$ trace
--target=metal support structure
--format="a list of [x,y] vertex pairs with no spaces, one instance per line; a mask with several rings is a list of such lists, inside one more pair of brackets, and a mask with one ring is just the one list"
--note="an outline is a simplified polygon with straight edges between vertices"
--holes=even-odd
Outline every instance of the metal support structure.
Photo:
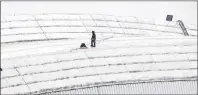
[[112,29],[108,23],[104,15],[103,16],[104,20],[108,26],[110,30],[113,34],[113,37],[115,37],[115,35],[112,30]]
[[[80,20],[85,28],[87,32],[89,32],[85,24],[84,23],[84,22],[81,17],[81,15],[84,15],[82,14],[79,15],[80,19]],[[90,36],[92,35],[90,34],[89,34]]]
[[49,39],[40,25],[38,21],[33,14],[33,17],[42,31],[44,35],[46,38],[47,39]]
[[182,20],[178,20],[180,26],[185,36],[189,36],[189,35],[184,25]]
[[27,87],[29,91],[30,94],[32,92],[30,88],[27,83],[23,77],[22,75],[21,77],[21,75],[17,68],[14,66],[14,68],[17,72]]
[[125,34],[124,29],[123,31],[123,27],[121,27],[120,22],[120,20],[119,22],[116,16],[116,20],[120,27],[123,33]]
[[[95,20],[91,14],[90,15],[92,19],[95,24],[96,28],[97,26],[97,22],[96,24]],[[103,33],[100,34],[104,37]]]

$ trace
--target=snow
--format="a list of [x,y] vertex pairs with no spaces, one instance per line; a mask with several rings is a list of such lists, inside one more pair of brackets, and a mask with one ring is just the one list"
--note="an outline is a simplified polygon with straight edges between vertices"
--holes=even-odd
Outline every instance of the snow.
[[22,79],[21,77],[20,77],[15,77],[11,78],[7,78],[6,80],[9,86],[10,85],[23,84],[25,84],[25,83]]
[[75,61],[75,64],[79,67],[92,66],[92,65],[89,60],[81,60],[79,61]]
[[118,23],[112,22],[107,22],[110,27],[120,27]]
[[132,79],[132,80],[143,79],[147,79],[158,78],[173,77],[173,78],[185,76],[196,76],[197,72],[196,74],[196,70],[192,70],[188,71],[182,70],[184,71],[173,71],[175,72],[171,71],[160,71],[156,72],[156,71],[145,72],[135,73],[131,73]]
[[[21,73],[20,74],[24,75],[22,74],[26,74],[33,71],[31,71],[31,68],[27,67],[22,67],[17,70]],[[38,67],[41,68],[43,67]]]
[[80,20],[80,19],[79,15],[68,15],[68,19],[73,20]]
[[94,70],[96,69],[90,68],[83,68],[79,70],[80,74],[80,76],[91,75],[96,74],[98,73]]
[[121,74],[115,74],[117,81],[129,80],[133,79],[132,78],[130,73],[123,73]]
[[118,81],[117,80],[116,78],[115,75],[100,75],[97,77],[101,77],[99,78],[104,82]]
[[98,74],[103,74],[108,73],[113,71],[107,66],[103,66],[101,67],[94,67],[92,68],[96,70]]
[[[2,29],[2,33],[1,50],[2,54],[1,59],[2,64],[1,65],[3,69],[1,79],[2,84],[1,87],[2,93],[10,93],[12,94],[33,91],[38,91],[42,89],[65,87],[66,86],[71,87],[77,85],[84,85],[107,82],[117,82],[130,80],[130,81],[154,79],[171,77],[172,78],[177,78],[197,76],[197,37],[193,36],[184,36],[182,31],[176,22],[156,22],[151,19],[140,19],[133,17],[120,17],[100,15],[55,14],[47,15],[49,14],[38,14],[34,16],[38,21],[38,23],[43,27],[40,27],[34,19],[32,15],[28,15],[20,17],[14,17],[16,16],[6,18],[5,22],[2,22],[2,28],[19,27],[11,29]],[[96,43],[97,43],[95,48],[90,48],[90,43],[91,31],[95,30],[97,37]],[[78,49],[81,43],[86,43],[89,49]],[[47,41],[15,42],[18,41],[37,40],[43,39]],[[197,35],[195,30],[191,30],[189,34]],[[13,21],[14,20],[26,20],[26,19],[34,21]],[[188,28],[194,29],[194,26],[188,26]],[[2,43],[4,42],[13,42],[11,43]],[[18,90],[20,89],[24,89],[24,91]],[[69,38],[67,39],[60,39],[61,38]],[[30,26],[36,26],[35,28]],[[26,27],[24,28],[18,28],[20,27]],[[29,33],[35,33],[33,34],[27,34]],[[7,21],[11,21],[13,22],[6,22]]]
[[53,19],[51,15],[35,15],[33,16],[37,19],[35,20],[52,20]]
[[98,26],[108,26],[108,24],[104,21],[95,21],[95,24]]
[[116,73],[123,72],[127,72],[127,70],[125,66],[124,65],[121,65],[117,66],[110,66],[110,68],[108,68],[112,71],[110,72]]
[[197,54],[195,53],[193,54],[186,54],[187,57],[188,55],[188,59],[191,60],[196,60],[197,58]]
[[69,23],[69,24],[75,26],[75,25],[78,26],[83,26],[83,23],[80,21],[72,21],[70,22]]
[[94,21],[83,21],[84,25],[89,26],[94,26],[92,25],[96,26],[95,25]]
[[14,76],[18,75],[18,72],[14,69],[9,69],[7,70],[3,70],[5,71],[1,72],[1,78],[10,77],[10,76]]
[[108,64],[114,64],[119,63],[123,63],[122,59],[119,57],[117,58],[105,58],[105,60],[106,60]]
[[10,94],[15,94],[26,93],[30,92],[30,91],[26,85],[20,85],[22,86],[13,87],[5,88],[1,90],[1,93]]
[[62,14],[51,14],[52,18],[61,19],[66,19],[68,17],[66,15]]
[[197,29],[195,30],[191,30],[187,29],[189,35],[191,35],[196,36],[197,34]]
[[156,61],[174,61],[175,59],[173,55],[152,55],[152,56],[155,62]]
[[103,58],[97,58],[95,59],[90,59],[91,63],[95,66],[100,65],[106,65],[107,63],[105,59]]
[[5,21],[9,21],[22,20],[33,20],[34,19],[33,16],[29,15],[12,15],[8,16],[5,16],[4,19]]
[[1,79],[1,87],[6,87],[8,85],[5,79]]
[[41,33],[43,32],[39,29],[41,28],[20,28],[16,29],[6,29],[2,31],[1,30],[1,35],[9,35],[13,34],[14,35],[21,34],[25,33],[23,34],[32,33]]
[[84,19],[90,19],[88,20],[92,19],[90,15],[87,15],[83,14],[79,16],[81,17],[79,18]]
[[46,37],[42,34],[33,34],[31,35],[17,35],[3,36],[1,37],[2,41],[0,42],[6,42],[19,41],[30,40],[35,39],[33,40],[40,39],[46,39]]
[[[68,69],[73,68],[79,66],[75,64],[77,63],[71,61],[69,62],[62,62],[58,63],[58,67],[57,64],[53,64],[56,65],[57,69],[56,67],[56,70]],[[46,68],[50,71],[52,69],[48,69],[47,67],[44,68]]]
[[102,15],[97,15],[93,14],[95,15],[91,15],[93,19],[102,20],[104,20],[104,16]]

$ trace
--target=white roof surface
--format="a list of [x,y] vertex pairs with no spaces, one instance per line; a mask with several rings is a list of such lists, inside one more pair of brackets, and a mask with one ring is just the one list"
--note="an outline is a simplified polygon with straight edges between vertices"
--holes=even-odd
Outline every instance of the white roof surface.
[[[92,15],[92,19],[90,15],[58,15],[34,15],[5,16],[1,23],[1,67],[3,70],[1,73],[1,94],[11,94],[33,92],[47,89],[65,87],[71,87],[77,85],[85,85],[97,83],[101,83],[114,81],[117,82],[131,80],[144,80],[164,78],[176,78],[197,77],[197,29],[186,27],[190,30],[189,32],[190,36],[184,36],[182,31],[176,22],[165,22],[160,24],[146,20],[138,20],[138,22],[133,18],[125,17],[113,17],[101,15]],[[89,47],[91,35],[91,30],[95,30],[97,38],[96,43],[96,48]],[[81,43],[86,43],[89,49],[77,49]]]

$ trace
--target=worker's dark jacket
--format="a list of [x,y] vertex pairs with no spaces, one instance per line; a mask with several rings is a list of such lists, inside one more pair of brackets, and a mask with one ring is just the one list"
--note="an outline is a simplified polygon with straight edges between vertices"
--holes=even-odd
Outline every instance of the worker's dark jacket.
[[96,40],[96,36],[94,32],[92,35],[92,40]]

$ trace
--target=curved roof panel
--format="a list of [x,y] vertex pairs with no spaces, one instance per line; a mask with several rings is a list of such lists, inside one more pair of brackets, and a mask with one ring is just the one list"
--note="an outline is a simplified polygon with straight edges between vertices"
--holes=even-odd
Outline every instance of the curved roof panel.
[[[132,17],[120,17],[96,14],[39,14],[37,15],[23,15],[5,16],[1,23],[1,67],[3,70],[1,73],[1,93],[4,94],[37,93],[46,93],[55,91],[76,89],[80,88],[100,86],[120,84],[141,83],[158,82],[183,81],[197,81],[197,30],[190,26],[186,28],[189,30],[189,36],[184,36],[182,31],[177,22],[157,22],[147,19],[140,19]],[[96,48],[89,47],[90,43],[91,33],[94,29],[97,37],[96,44]],[[85,43],[88,47],[88,49],[79,49],[81,43]]]

